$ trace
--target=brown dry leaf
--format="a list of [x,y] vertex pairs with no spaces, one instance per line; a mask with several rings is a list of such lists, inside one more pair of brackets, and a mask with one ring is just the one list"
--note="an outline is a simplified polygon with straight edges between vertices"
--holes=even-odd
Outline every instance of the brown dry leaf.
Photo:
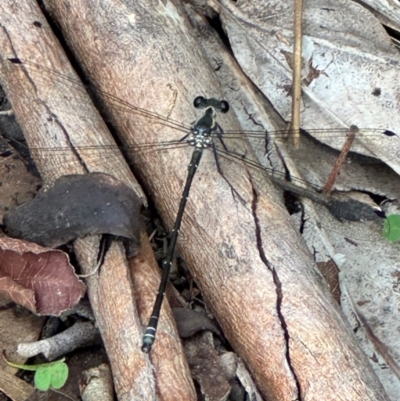
[[78,278],[69,262],[68,255],[61,251],[41,247],[35,244],[9,238],[0,238],[0,291],[7,294],[13,301],[40,315],[58,315],[62,312],[76,305],[85,292],[85,286]]
[[1,186],[0,201],[0,219],[2,220],[6,211],[16,207],[25,202],[31,200],[36,193],[40,183],[40,179],[27,172],[26,166],[23,161],[14,153],[12,153],[5,157],[0,157],[0,180],[2,184]]
[[216,326],[208,316],[203,312],[197,312],[191,309],[185,308],[173,308],[172,310],[177,326],[180,337],[183,338],[191,337],[192,336],[199,331],[209,330],[221,336],[221,334]]
[[205,400],[212,401],[225,401],[228,397],[231,390],[231,386],[227,379],[223,368],[222,367],[221,359],[214,347],[212,332],[204,332],[192,340],[186,342],[184,347],[187,358],[192,371],[193,377],[198,383]]
[[329,290],[335,300],[340,304],[340,297],[339,276],[340,271],[338,267],[334,261],[331,259],[325,262],[317,262],[317,266],[319,270],[325,279],[328,285]]

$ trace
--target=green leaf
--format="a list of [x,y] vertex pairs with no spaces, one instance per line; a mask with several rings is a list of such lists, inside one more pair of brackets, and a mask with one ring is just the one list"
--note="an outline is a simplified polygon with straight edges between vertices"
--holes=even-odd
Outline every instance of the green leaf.
[[65,384],[68,378],[69,369],[67,364],[65,363],[61,363],[53,367],[53,371],[51,383],[51,387],[55,389],[59,389],[63,387]]
[[35,374],[34,380],[36,388],[41,391],[47,391],[50,387],[55,389],[59,389],[63,387],[67,380],[69,371],[67,365],[62,361],[58,361],[57,363],[53,363],[44,365],[38,368]]
[[394,242],[399,240],[400,238],[400,215],[396,214],[392,214],[394,215],[389,215],[385,220],[383,232],[384,237],[390,241]]
[[16,368],[32,371],[36,371],[35,373],[34,380],[36,388],[41,391],[46,391],[52,388],[57,390],[63,387],[67,380],[69,371],[67,364],[64,362],[65,358],[63,358],[60,360],[48,363],[33,365],[29,365],[17,364],[7,360],[3,352],[3,359],[7,364]]
[[35,374],[34,379],[35,386],[38,390],[43,391],[48,391],[51,385],[51,367],[40,367],[42,368],[38,368]]

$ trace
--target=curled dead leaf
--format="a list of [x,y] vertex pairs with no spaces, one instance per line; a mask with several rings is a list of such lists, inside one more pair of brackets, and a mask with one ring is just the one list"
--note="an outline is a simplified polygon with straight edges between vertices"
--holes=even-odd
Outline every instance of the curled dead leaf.
[[0,239],[0,291],[6,294],[15,302],[40,315],[58,315],[62,312],[73,307],[85,293],[85,286],[78,278],[69,262],[69,256],[61,251],[42,247],[36,244],[4,237]]

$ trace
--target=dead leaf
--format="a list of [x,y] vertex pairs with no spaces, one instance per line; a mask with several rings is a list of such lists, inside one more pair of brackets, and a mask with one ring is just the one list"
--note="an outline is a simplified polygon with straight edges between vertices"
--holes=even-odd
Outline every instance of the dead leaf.
[[186,308],[173,308],[172,310],[177,326],[180,337],[185,338],[189,337],[193,335],[198,331],[209,330],[221,336],[220,332],[212,321],[207,316],[204,312],[197,312],[193,310]]
[[109,175],[100,173],[92,173],[83,175],[72,175],[64,176],[57,180],[53,186],[46,191],[39,193],[35,199],[17,208],[5,216],[4,223],[10,236],[37,243],[43,246],[56,247],[76,238],[92,234],[102,234],[107,233],[132,239],[140,229],[140,219],[138,215],[140,203],[133,191],[127,186]]
[[[332,135],[324,135],[327,130],[354,126],[381,129],[382,135],[368,135],[368,129],[363,136],[356,139],[356,147],[358,152],[379,158],[396,171],[400,172],[399,155],[400,140],[383,135],[386,130],[397,133],[400,122],[398,87],[394,83],[399,73],[400,56],[387,33],[370,11],[353,2],[340,3],[329,0],[310,0],[303,7],[303,56],[309,69],[311,63],[315,71],[308,85],[302,85],[301,127],[308,131],[317,130],[315,137],[339,150],[341,145]],[[222,0],[218,2],[220,16],[236,59],[246,74],[266,96],[284,120],[290,121],[292,98],[286,96],[285,87],[292,85],[292,73],[284,53],[292,51],[293,39],[293,2],[279,2],[275,0],[244,2],[233,2]],[[280,32],[288,41],[282,42],[275,32]],[[303,68],[302,77],[307,78],[309,71]],[[374,95],[376,87],[380,89],[381,96]],[[277,8],[280,12],[270,13]],[[315,74],[316,69],[321,73]]]
[[329,288],[330,293],[333,297],[338,303],[340,306],[340,295],[341,297],[339,282],[339,273],[340,271],[335,262],[331,259],[326,262],[317,262],[317,266],[319,270],[325,279]]
[[41,247],[35,244],[9,238],[0,238],[0,291],[6,294],[15,302],[40,315],[58,315],[63,311],[73,307],[85,293],[85,286],[78,278],[69,262],[68,255],[61,251]]
[[231,387],[226,377],[220,361],[220,357],[214,347],[213,342],[213,338],[211,332],[204,332],[192,340],[186,342],[184,348],[193,377],[198,383],[205,400],[214,401],[225,401],[229,395]]

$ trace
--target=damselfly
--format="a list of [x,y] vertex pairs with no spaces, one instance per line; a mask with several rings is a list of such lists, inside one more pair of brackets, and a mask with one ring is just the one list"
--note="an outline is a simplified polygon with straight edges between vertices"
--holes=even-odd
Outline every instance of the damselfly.
[[[342,198],[338,200],[333,196],[327,197],[321,193],[322,189],[310,185],[302,180],[295,179],[286,173],[278,172],[264,166],[248,155],[231,151],[223,142],[222,138],[242,138],[259,140],[263,148],[267,149],[267,141],[281,139],[288,135],[286,131],[223,132],[215,120],[215,110],[226,112],[228,108],[226,103],[212,99],[196,98],[195,105],[206,109],[202,118],[191,128],[171,119],[132,105],[113,96],[90,87],[86,87],[76,80],[35,64],[12,59],[15,68],[22,67],[44,81],[49,74],[55,74],[59,82],[66,86],[72,86],[83,94],[87,90],[94,92],[96,96],[107,100],[107,104],[125,113],[132,113],[133,119],[139,118],[148,123],[169,127],[181,132],[179,138],[171,141],[154,143],[142,143],[138,145],[125,144],[125,150],[134,155],[153,150],[164,151],[170,148],[199,145],[197,150],[195,149],[189,169],[189,176],[187,180],[177,218],[175,222],[168,254],[164,264],[163,278],[159,289],[159,293],[149,327],[144,338],[143,350],[148,352],[153,342],[160,308],[168,275],[169,266],[172,258],[185,205],[192,179],[201,155],[200,149],[209,147],[213,149],[216,156],[216,162],[219,169],[220,164],[219,157],[238,161],[250,167],[266,173],[278,183],[293,192],[307,196],[336,210],[339,202],[339,210],[346,201]],[[104,161],[113,156],[118,149],[115,145],[102,145],[96,146],[74,145],[76,152],[87,155],[95,154],[100,155]],[[45,160],[49,152],[57,154],[68,162],[68,155],[72,152],[62,147],[53,148],[39,147],[32,147],[31,151],[35,158]],[[375,215],[371,209],[358,202],[355,207],[361,211],[361,219],[374,218]],[[336,130],[320,130],[319,133],[328,137],[345,136],[347,130],[340,129]],[[360,135],[378,135],[387,136],[393,134],[381,129],[361,131]],[[184,141],[190,132],[201,132],[203,138],[200,142],[196,139]],[[209,137],[215,133],[224,146],[217,148]],[[83,109],[80,116],[85,117]],[[235,187],[231,188],[235,193]],[[340,217],[348,218],[348,215]]]

